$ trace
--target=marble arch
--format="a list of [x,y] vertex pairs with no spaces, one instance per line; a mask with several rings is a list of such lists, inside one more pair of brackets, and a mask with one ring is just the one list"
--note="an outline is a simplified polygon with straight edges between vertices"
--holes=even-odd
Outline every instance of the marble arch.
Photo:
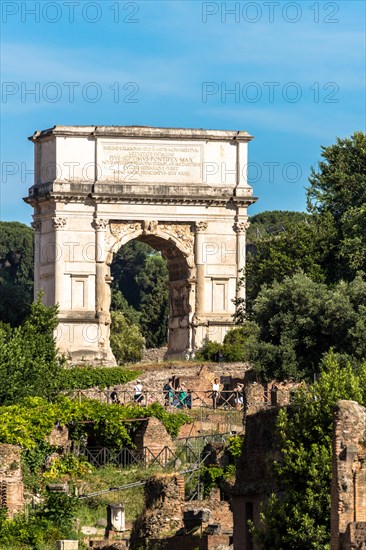
[[169,272],[170,306],[168,333],[168,358],[191,358],[206,337],[222,342],[226,332],[233,325],[234,297],[245,298],[244,289],[236,284],[245,265],[246,233],[248,222],[247,208],[256,200],[247,179],[248,143],[253,137],[243,131],[134,127],[56,126],[50,129],[35,133],[30,139],[35,145],[35,180],[25,201],[34,207],[35,251],[35,296],[42,288],[46,305],[59,304],[59,323],[56,335],[59,348],[73,363],[82,361],[112,365],[115,361],[109,345],[110,313],[110,265],[117,250],[132,239],[138,239],[161,251],[167,261]]

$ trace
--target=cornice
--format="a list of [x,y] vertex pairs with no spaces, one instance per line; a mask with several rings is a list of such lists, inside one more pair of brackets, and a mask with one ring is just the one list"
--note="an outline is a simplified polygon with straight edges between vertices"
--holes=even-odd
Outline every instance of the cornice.
[[247,131],[227,130],[214,130],[195,128],[169,128],[145,126],[63,126],[58,125],[41,131],[37,131],[27,139],[31,141],[35,142],[47,139],[51,136],[62,136],[85,137],[85,136],[97,138],[101,137],[112,138],[120,137],[125,138],[156,139],[184,140],[233,141],[249,142],[254,138]]

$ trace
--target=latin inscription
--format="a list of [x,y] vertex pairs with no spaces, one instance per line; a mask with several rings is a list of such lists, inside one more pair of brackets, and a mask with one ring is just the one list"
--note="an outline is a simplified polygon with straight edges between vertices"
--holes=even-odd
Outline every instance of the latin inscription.
[[99,164],[102,172],[102,179],[112,180],[117,183],[149,182],[172,183],[197,183],[202,182],[202,146],[196,145],[135,143],[127,142],[103,142],[101,146],[101,155],[102,159]]

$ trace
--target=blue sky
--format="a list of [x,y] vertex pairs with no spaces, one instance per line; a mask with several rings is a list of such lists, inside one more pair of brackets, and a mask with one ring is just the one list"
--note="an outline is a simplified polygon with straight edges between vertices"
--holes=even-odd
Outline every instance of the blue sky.
[[365,130],[365,2],[349,0],[337,2],[297,1],[202,2],[197,0],[141,1],[9,1],[3,0],[1,56],[2,78],[1,156],[2,172],[0,219],[30,223],[33,210],[22,201],[32,183],[33,145],[26,138],[36,130],[56,125],[141,125],[246,130],[256,137],[249,145],[250,176],[254,191],[259,200],[251,209],[251,213],[275,209],[306,210],[305,188],[310,169],[320,159],[320,146],[334,143],[336,136],[345,137],[357,130]]

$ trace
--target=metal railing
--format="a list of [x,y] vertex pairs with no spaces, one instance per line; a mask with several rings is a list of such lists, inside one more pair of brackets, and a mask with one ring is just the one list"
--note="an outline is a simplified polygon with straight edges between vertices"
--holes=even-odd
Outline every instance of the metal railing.
[[[214,398],[211,390],[193,390],[189,393],[175,392],[170,396],[168,392],[147,390],[142,392],[140,396],[136,396],[132,390],[122,390],[118,392],[118,402],[114,403],[111,397],[111,390],[91,389],[93,390],[73,390],[66,392],[67,397],[80,402],[86,399],[95,399],[101,402],[122,405],[138,404],[144,406],[158,402],[170,410],[174,410],[204,408],[216,410],[244,410],[244,404],[242,395],[232,390],[223,390]],[[265,401],[264,398],[257,403]]]
[[147,468],[158,466],[164,468],[171,467],[175,468],[182,464],[189,465],[190,469],[202,461],[202,452],[204,448],[208,443],[217,442],[225,443],[232,434],[228,433],[210,434],[196,437],[178,438],[174,447],[165,446],[158,450],[152,449],[146,446],[141,449],[122,448],[119,450],[113,450],[106,447],[75,447],[73,453],[78,456],[84,456],[89,463],[98,468],[109,464],[113,464],[120,468],[124,468],[135,465],[143,466]]

